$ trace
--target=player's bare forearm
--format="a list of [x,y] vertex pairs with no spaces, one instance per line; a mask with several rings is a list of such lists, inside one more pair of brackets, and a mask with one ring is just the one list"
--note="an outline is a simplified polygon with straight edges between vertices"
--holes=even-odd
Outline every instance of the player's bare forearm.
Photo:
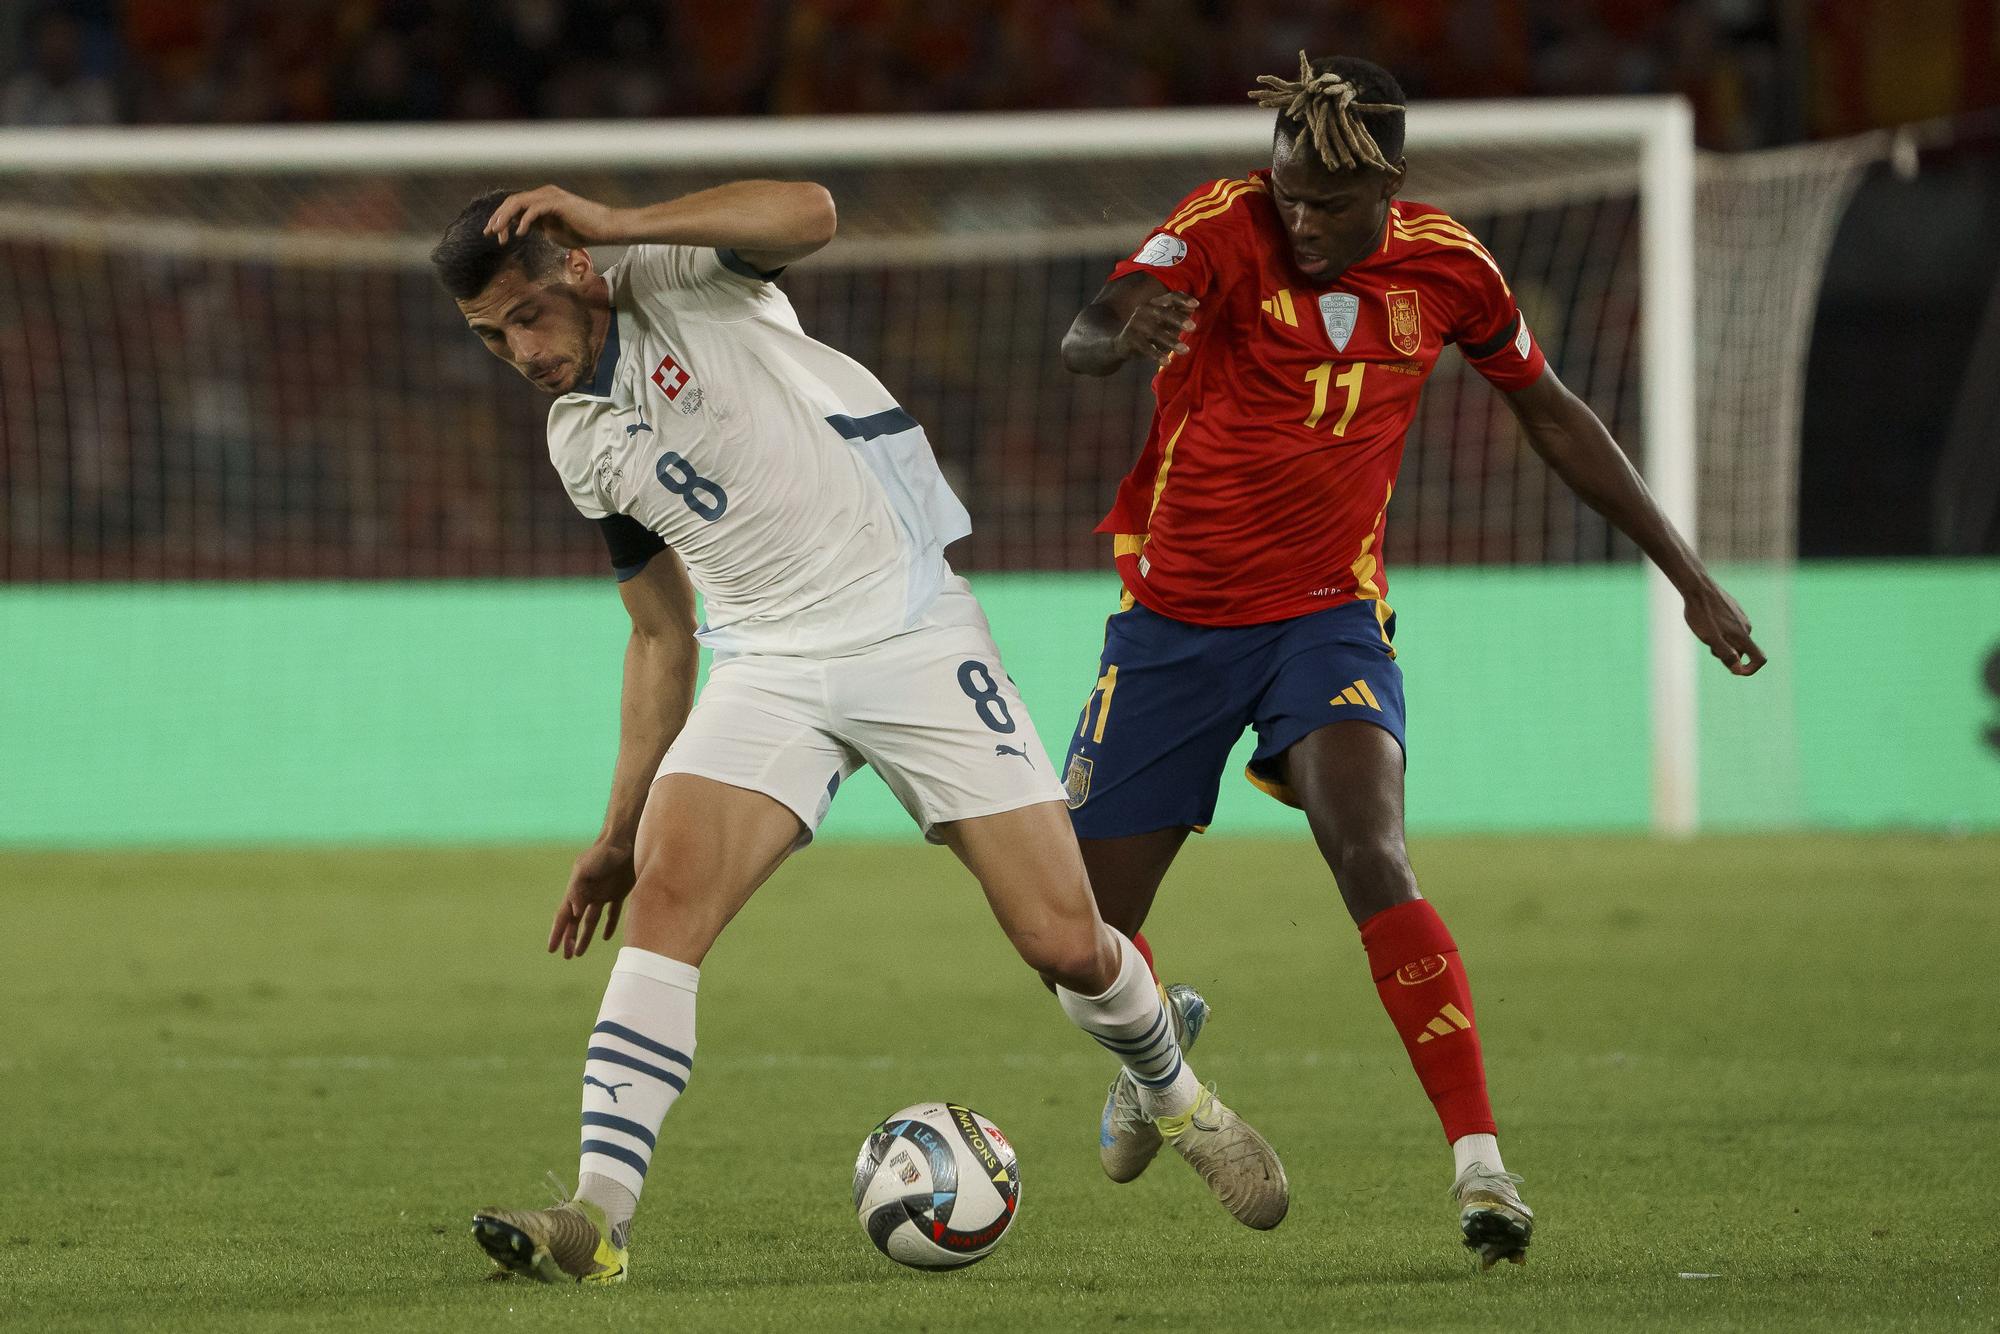
[[822,248],[832,240],[837,227],[837,209],[830,192],[816,183],[745,179],[658,204],[621,211],[624,243],[679,244],[733,249],[752,265],[765,270],[777,270]]
[[694,699],[698,654],[694,636],[694,593],[683,566],[670,549],[654,555],[639,573],[618,586],[633,623],[624,662],[619,748],[605,822],[598,838],[575,862],[548,939],[548,949],[569,958],[585,953],[601,922],[606,941],[614,936],[624,900],[635,885],[637,836],[641,817],[660,760],[684,726]]
[[677,642],[634,629],[627,644],[620,712],[620,737],[609,802],[599,841],[629,849],[633,845],[644,804],[662,757],[685,725],[695,694],[698,654],[694,640],[684,633]]
[[833,198],[823,186],[811,183],[745,179],[651,205],[615,209],[550,185],[510,196],[497,207],[485,230],[503,242],[534,228],[564,246],[593,245],[666,244],[733,249],[749,264],[764,270],[777,270],[824,247],[836,234],[837,214]]
[[1122,323],[1102,302],[1092,302],[1077,315],[1061,344],[1063,366],[1072,373],[1099,377],[1111,375],[1129,358],[1115,345]]
[[1195,298],[1171,290],[1149,273],[1129,273],[1108,284],[1076,317],[1061,343],[1062,362],[1071,373],[1107,377],[1131,359],[1143,358],[1160,367],[1174,355],[1190,351],[1183,338],[1196,327],[1193,314],[1200,304]]
[[1751,625],[1735,601],[1715,582],[1689,544],[1661,510],[1643,480],[1596,414],[1563,385],[1553,370],[1548,370],[1531,386],[1505,395],[1533,448],[1570,489],[1640,547],[1684,597],[1688,626],[1733,673],[1749,676],[1767,660],[1750,637]]
[[677,557],[669,550],[653,558],[645,569],[619,587],[633,624],[624,659],[619,748],[604,825],[598,841],[625,849],[632,848],[644,804],[662,756],[683,728],[693,703],[698,665],[693,589]]
[[1568,391],[1551,369],[1530,387],[1507,394],[1509,404],[1525,431],[1533,449],[1579,497],[1636,543],[1684,594],[1708,577],[1697,557],[1660,509],[1639,474],[1593,410]]

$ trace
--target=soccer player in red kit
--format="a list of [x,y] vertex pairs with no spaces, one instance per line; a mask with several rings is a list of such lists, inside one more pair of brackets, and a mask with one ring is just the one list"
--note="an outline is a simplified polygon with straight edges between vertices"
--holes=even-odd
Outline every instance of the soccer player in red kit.
[[[1070,371],[1105,376],[1134,358],[1158,365],[1151,435],[1100,530],[1113,534],[1125,601],[1109,622],[1100,673],[1070,747],[1066,770],[1071,810],[1102,916],[1137,938],[1164,875],[1190,831],[1210,823],[1229,750],[1247,727],[1258,733],[1249,778],[1303,811],[1361,936],[1374,982],[1453,1148],[1460,1234],[1484,1265],[1524,1259],[1534,1222],[1499,1154],[1470,986],[1451,934],[1418,889],[1404,844],[1404,701],[1382,560],[1384,523],[1405,440],[1423,385],[1449,343],[1504,395],[1534,449],[1574,491],[1636,543],[1684,595],[1687,626],[1738,676],[1764,665],[1744,614],[1673,528],[1602,423],[1550,370],[1498,267],[1475,235],[1436,208],[1397,199],[1403,178],[1404,94],[1387,71],[1357,58],[1306,59],[1296,81],[1264,75],[1253,98],[1278,111],[1270,168],[1192,192],[1077,317],[1062,344]],[[1115,1181],[1136,1178],[1161,1144],[1123,1080],[1113,1085],[1100,1130],[1103,1165]],[[1174,1013],[1190,1042],[1207,1013],[1197,994],[1173,988]]]

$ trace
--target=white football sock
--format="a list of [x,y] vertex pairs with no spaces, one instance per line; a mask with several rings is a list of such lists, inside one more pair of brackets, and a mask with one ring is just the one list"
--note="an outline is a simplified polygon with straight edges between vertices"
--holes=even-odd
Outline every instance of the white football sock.
[[613,1246],[623,1246],[629,1231],[630,1220],[636,1211],[638,1196],[614,1179],[591,1172],[581,1172],[576,1197],[596,1205],[605,1212],[607,1225]]
[[1495,1172],[1505,1172],[1495,1136],[1490,1134],[1468,1134],[1452,1142],[1455,1178],[1464,1173],[1468,1166],[1476,1162]]
[[689,1078],[695,1045],[695,1006],[699,968],[630,946],[620,949],[590,1040],[584,1071],[579,1197],[605,1210],[614,1245],[623,1245],[663,1120]]
[[1200,1090],[1199,1082],[1185,1064],[1160,992],[1142,956],[1125,935],[1103,927],[1117,943],[1121,957],[1120,971],[1110,987],[1097,997],[1087,997],[1065,988],[1057,988],[1058,999],[1070,1020],[1118,1057],[1140,1087],[1142,1105],[1153,1116],[1182,1114],[1193,1106]]

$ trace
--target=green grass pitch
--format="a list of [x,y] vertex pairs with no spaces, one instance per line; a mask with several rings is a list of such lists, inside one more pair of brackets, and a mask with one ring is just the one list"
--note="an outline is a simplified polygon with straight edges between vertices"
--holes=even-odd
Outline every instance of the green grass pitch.
[[[1285,1154],[1295,1193],[1290,1219],[1271,1235],[1238,1228],[1171,1157],[1126,1188],[1101,1179],[1092,1132],[1109,1067],[1009,952],[968,878],[943,852],[918,846],[814,848],[781,873],[726,935],[705,969],[696,1077],[666,1126],[637,1233],[633,1281],[606,1291],[491,1282],[466,1229],[474,1205],[544,1200],[543,1172],[574,1173],[581,1052],[612,951],[565,964],[540,951],[568,850],[0,855],[8,927],[0,953],[0,1327],[28,1330],[1494,1330],[1995,1328],[2000,1157],[2000,839],[1798,837],[1665,843],[1618,839],[1428,840],[1413,849],[1420,875],[1459,939],[1475,990],[1507,1156],[1543,1219],[1529,1266],[1477,1276],[1455,1240],[1443,1138],[1373,995],[1358,944],[1308,844],[1197,840],[1170,882],[1154,924],[1165,972],[1203,986],[1217,1010],[1196,1062]],[[1025,1194],[1015,1231],[983,1265],[945,1276],[902,1271],[869,1248],[848,1207],[850,1162],[864,1132],[891,1109],[934,1096],[965,1100],[997,1120],[1019,1150]]]

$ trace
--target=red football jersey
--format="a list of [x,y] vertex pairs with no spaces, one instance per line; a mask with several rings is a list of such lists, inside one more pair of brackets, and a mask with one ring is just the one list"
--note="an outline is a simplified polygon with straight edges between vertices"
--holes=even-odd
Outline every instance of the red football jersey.
[[1112,277],[1140,271],[1200,300],[1188,355],[1175,357],[1153,380],[1157,404],[1145,448],[1098,531],[1114,533],[1117,566],[1132,597],[1159,613],[1194,624],[1229,626],[1275,622],[1357,599],[1376,599],[1380,619],[1388,616],[1381,556],[1386,509],[1421,390],[1446,343],[1456,343],[1471,365],[1502,390],[1528,387],[1546,364],[1490,254],[1462,225],[1428,205],[1394,200],[1381,242],[1370,256],[1327,280],[1300,275],[1262,170],[1244,179],[1216,181],[1191,194]]

